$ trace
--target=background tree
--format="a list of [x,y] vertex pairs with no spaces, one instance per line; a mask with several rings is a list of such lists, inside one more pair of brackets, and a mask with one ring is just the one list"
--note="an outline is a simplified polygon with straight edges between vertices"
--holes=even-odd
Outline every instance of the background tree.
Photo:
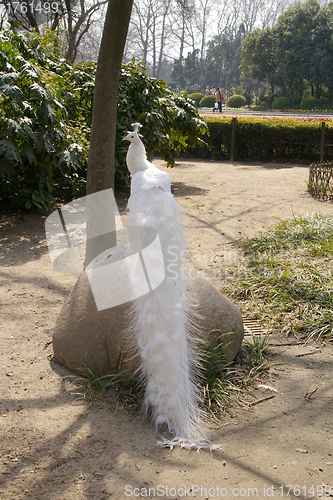
[[195,12],[193,0],[177,0],[175,10],[174,8],[175,19],[172,28],[172,33],[177,41],[177,45],[179,48],[178,59],[175,59],[174,64],[173,78],[183,89],[186,83],[184,78],[183,71],[184,51],[189,45],[188,41],[190,24]]
[[261,81],[267,80],[269,84],[271,91],[274,92],[275,87],[283,81],[279,77],[276,60],[276,52],[275,33],[271,28],[267,28],[262,30],[257,29],[249,33],[243,41],[241,52],[241,62],[240,67],[241,75],[241,80],[259,79]]
[[248,34],[243,43],[241,69],[243,81],[249,78],[258,78],[262,81],[266,80],[270,85],[272,90],[279,85],[282,95],[291,97],[295,104],[300,104],[301,99],[310,91],[311,95],[321,97],[325,85],[330,107],[332,103],[332,70],[333,7],[332,3],[322,8],[317,0],[308,0],[302,4],[298,3],[287,9],[279,18],[272,28],[252,31]]
[[263,29],[274,24],[279,16],[290,4],[290,0],[222,0],[218,2],[216,12],[218,16],[218,34],[221,35],[227,33],[234,38],[237,34],[241,26],[246,35],[254,29]]
[[199,58],[201,62],[204,59],[205,55],[207,38],[209,29],[213,21],[214,13],[217,8],[217,4],[215,0],[197,0],[196,5],[196,13],[195,18],[197,31],[199,35]]
[[[182,88],[189,88],[194,92],[193,82],[203,90],[208,86],[238,84],[240,79],[239,67],[241,59],[241,44],[244,36],[256,28],[263,28],[271,25],[283,11],[288,3],[288,0],[236,0],[232,2],[228,0],[195,0],[193,4],[196,21],[190,23],[187,32],[187,47],[191,46],[187,59],[176,57],[172,77]],[[194,74],[193,60],[197,59],[199,79]],[[184,73],[188,75],[185,79]]]
[[66,60],[73,62],[77,59],[78,49],[84,37],[89,31],[96,21],[96,17],[101,16],[101,7],[107,4],[108,0],[93,1],[91,4],[87,4],[85,0],[81,0],[73,8],[70,0],[65,0],[66,5],[66,9],[62,18],[64,27],[67,33],[67,50],[65,56]]
[[94,0],[90,1],[86,0],[58,0],[55,2],[49,2],[45,0],[35,0],[27,2],[18,2],[14,0],[4,0],[5,5],[8,18],[15,21],[16,29],[32,31],[39,33],[47,27],[50,31],[55,31],[61,26],[65,34],[67,43],[63,56],[70,62],[74,62],[77,58],[79,46],[83,43],[85,37],[99,18],[103,17],[103,13],[102,6],[106,5],[109,0]]
[[240,76],[239,67],[241,60],[241,46],[243,35],[240,31],[234,39],[230,34],[218,35],[209,42],[204,66],[205,76],[205,81],[208,86],[219,86],[226,88],[231,85],[235,86],[240,84]]
[[179,42],[180,52],[181,57],[183,57],[184,46],[188,20],[191,15],[191,10],[192,0],[136,0],[134,4],[125,51],[125,56],[128,61],[133,57],[143,62],[153,77],[160,78],[163,71],[163,65],[166,60],[173,58],[170,54],[178,39]]

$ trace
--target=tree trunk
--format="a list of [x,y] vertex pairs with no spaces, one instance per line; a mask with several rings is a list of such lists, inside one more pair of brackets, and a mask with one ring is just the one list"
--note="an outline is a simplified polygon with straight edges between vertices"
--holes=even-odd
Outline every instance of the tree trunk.
[[73,34],[72,32],[69,36],[68,34],[68,45],[65,57],[66,61],[68,61],[73,64],[74,63],[75,55],[74,56],[75,50],[75,37],[74,39]]
[[332,105],[333,91],[333,87],[330,83],[328,86],[328,101],[329,109]]
[[156,77],[156,17],[154,17],[152,25],[152,52],[153,58],[152,71],[152,75],[155,79]]
[[320,98],[321,98],[321,94],[322,88],[320,84],[316,84],[315,89],[315,97]]
[[165,1],[165,9],[163,13],[163,17],[162,24],[160,40],[160,47],[156,77],[158,80],[160,77],[161,70],[162,64],[164,51],[164,47],[167,34],[166,33],[166,21],[169,10],[170,4],[170,0]]
[[148,11],[146,25],[146,32],[145,37],[143,41],[143,63],[146,68],[147,66],[147,58],[148,52],[149,36],[150,26],[151,8],[151,4],[149,3],[148,7]]
[[[114,162],[117,112],[117,99],[119,76],[125,43],[133,4],[133,0],[109,0],[97,65],[93,102],[92,127],[88,164],[86,194],[88,195],[114,187]],[[103,251],[115,245],[115,231],[93,237],[95,227],[100,225],[100,215],[99,208],[95,203],[87,207],[87,247],[85,265],[89,264],[89,262]]]
[[180,66],[180,81],[181,87],[185,87],[185,82],[183,72],[183,55],[184,51],[185,31],[185,14],[183,11],[182,20],[182,30],[180,42],[179,56]]

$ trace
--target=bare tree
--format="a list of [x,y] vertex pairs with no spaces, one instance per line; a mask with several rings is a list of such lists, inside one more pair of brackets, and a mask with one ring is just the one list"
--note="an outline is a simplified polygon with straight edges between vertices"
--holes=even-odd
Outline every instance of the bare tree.
[[159,78],[161,74],[163,60],[167,57],[174,58],[176,54],[175,47],[180,46],[180,53],[183,58],[183,52],[189,32],[187,27],[189,19],[193,13],[193,0],[135,0],[134,5],[125,52],[126,59],[133,57],[142,61],[154,77]]
[[81,41],[81,42],[77,48],[75,62],[84,61],[97,61],[102,34],[106,11],[106,5],[101,7],[97,13],[96,18],[90,28],[84,36]]
[[200,60],[203,60],[205,54],[207,38],[207,35],[211,21],[211,15],[214,9],[217,9],[217,4],[216,0],[196,0],[196,25],[197,29],[200,34]]
[[220,0],[218,6],[218,35],[227,33],[234,38],[240,29],[246,34],[256,28],[262,29],[272,25],[287,7],[290,3],[290,0]]
[[171,32],[170,23],[168,26],[168,16],[170,12],[171,6],[171,0],[165,0],[163,3],[162,20],[160,33],[159,38],[159,53],[156,71],[152,76],[160,77],[161,67],[165,49],[166,41]]
[[134,6],[125,53],[126,60],[134,56],[137,60],[141,60],[149,70],[152,75],[159,78],[161,74],[162,61],[168,59],[176,60],[178,82],[183,81],[182,74],[184,62],[189,53],[194,54],[198,53],[199,65],[205,59],[208,42],[216,35],[225,35],[232,40],[241,34],[242,36],[256,28],[264,28],[272,25],[280,15],[294,0],[135,0]]
[[133,14],[131,20],[131,24],[128,37],[127,38],[127,45],[125,51],[128,57],[133,56],[142,61],[145,66],[147,66],[148,56],[151,41],[150,37],[152,26],[152,0],[144,0],[140,2],[136,0],[133,6]]
[[[172,32],[175,39],[179,44],[178,61],[179,61],[181,77],[182,79],[182,63],[184,58],[184,54],[185,48],[190,46],[190,41],[194,39],[191,35],[191,28],[192,30],[191,21],[194,16],[195,9],[193,0],[178,0],[175,7],[173,11],[174,16],[173,19],[174,19]],[[193,47],[192,51],[195,49]]]
[[65,0],[66,6],[66,11],[63,17],[64,26],[67,32],[67,41],[68,45],[65,57],[69,62],[74,62],[77,56],[78,48],[83,38],[88,32],[92,26],[95,20],[95,15],[100,9],[104,5],[108,3],[108,0],[99,0],[94,2],[90,5],[87,5],[85,0],[80,0],[78,6],[72,7],[70,0]]
[[108,0],[74,0],[57,0],[57,2],[51,2],[44,0],[39,1],[35,0],[23,2],[19,2],[15,0],[3,0],[6,9],[7,17],[17,22],[21,29],[29,31],[33,30],[40,34],[40,26],[46,26],[54,32],[61,23],[66,32],[67,44],[66,52],[64,56],[69,62],[74,62],[78,53],[78,49],[84,38],[98,18],[102,6],[107,4]]
[[278,18],[286,9],[289,5],[289,0],[270,0],[263,3],[265,7],[259,14],[259,28],[262,29],[271,26],[276,22]]

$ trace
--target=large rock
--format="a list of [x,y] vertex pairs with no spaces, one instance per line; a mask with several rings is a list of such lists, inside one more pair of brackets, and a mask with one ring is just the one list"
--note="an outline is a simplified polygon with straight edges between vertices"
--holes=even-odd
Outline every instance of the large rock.
[[[54,354],[58,361],[69,369],[80,373],[85,366],[101,374],[105,374],[114,372],[121,354],[121,370],[136,368],[137,359],[131,348],[131,344],[127,331],[130,319],[130,303],[99,311],[97,309],[87,275],[84,271],[78,280],[60,313],[53,334],[53,344]],[[211,342],[218,336],[225,346],[226,360],[231,362],[236,355],[243,339],[243,323],[241,313],[237,306],[226,298],[204,278],[198,278],[191,282],[191,291],[198,304],[197,312],[199,316],[195,321],[200,329],[199,336],[206,342]]]
[[244,330],[242,316],[238,307],[223,295],[206,279],[201,277],[191,281],[191,290],[198,304],[197,311],[199,318],[196,322],[199,328],[199,337],[207,343],[211,343],[215,338],[220,343],[224,345],[225,357],[228,362],[232,361],[236,356],[242,342],[244,334]]

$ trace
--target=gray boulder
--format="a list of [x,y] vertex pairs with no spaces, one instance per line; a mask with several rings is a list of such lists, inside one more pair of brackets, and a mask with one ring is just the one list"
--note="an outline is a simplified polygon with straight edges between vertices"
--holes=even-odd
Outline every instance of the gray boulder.
[[[129,336],[127,331],[130,321],[130,303],[124,304],[98,312],[86,272],[84,272],[80,277],[69,296],[58,317],[53,333],[53,346],[54,354],[58,361],[71,370],[81,373],[84,365],[100,375],[114,372],[121,355],[121,371],[135,369],[138,364],[136,353],[132,351]],[[199,338],[205,342],[210,343],[216,338],[225,345],[226,361],[232,361],[236,355],[242,342],[244,330],[241,313],[237,306],[225,297],[204,278],[198,278],[190,282],[190,289],[195,300],[198,304],[197,311],[199,317],[194,320],[199,328]]]
[[199,336],[205,343],[210,344],[214,339],[218,339],[219,342],[224,345],[225,355],[226,362],[231,362],[236,356],[243,340],[244,332],[243,322],[241,313],[238,307],[217,290],[207,279],[201,277],[191,281],[190,288],[195,299],[199,303],[196,311],[200,318],[196,320],[199,330]]

